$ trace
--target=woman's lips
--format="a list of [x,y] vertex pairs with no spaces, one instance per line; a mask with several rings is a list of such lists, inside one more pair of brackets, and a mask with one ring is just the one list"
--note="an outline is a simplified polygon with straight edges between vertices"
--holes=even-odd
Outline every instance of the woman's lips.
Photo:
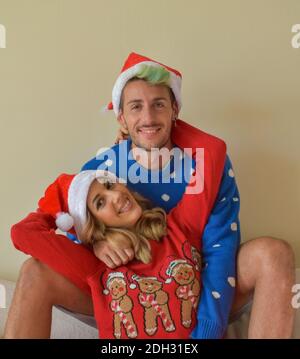
[[131,209],[132,205],[132,202],[127,198],[125,202],[121,207],[119,210],[119,213],[123,213],[127,212]]

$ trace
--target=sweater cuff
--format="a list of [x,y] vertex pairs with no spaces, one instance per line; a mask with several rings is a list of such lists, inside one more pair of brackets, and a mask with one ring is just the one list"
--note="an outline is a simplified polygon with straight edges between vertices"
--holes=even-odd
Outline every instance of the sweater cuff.
[[217,323],[207,319],[198,319],[198,323],[192,333],[191,336],[192,339],[219,339],[223,337],[224,333],[224,328],[220,327]]

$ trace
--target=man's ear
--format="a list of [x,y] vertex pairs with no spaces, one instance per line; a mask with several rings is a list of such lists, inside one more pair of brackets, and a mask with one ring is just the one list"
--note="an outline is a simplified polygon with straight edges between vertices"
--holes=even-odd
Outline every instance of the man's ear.
[[120,125],[126,129],[127,129],[127,125],[123,114],[122,110],[120,110],[118,115],[117,118],[118,121]]
[[174,117],[175,121],[178,117],[179,112],[178,107],[177,101],[174,101],[172,105],[173,110],[173,114],[175,118]]

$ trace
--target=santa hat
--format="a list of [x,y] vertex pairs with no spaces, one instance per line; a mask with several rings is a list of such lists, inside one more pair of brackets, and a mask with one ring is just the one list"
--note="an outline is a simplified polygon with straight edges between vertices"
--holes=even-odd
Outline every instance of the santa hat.
[[47,189],[44,196],[40,200],[38,204],[42,211],[51,215],[56,219],[55,222],[58,228],[63,231],[69,231],[73,226],[80,240],[80,234],[86,222],[87,217],[86,212],[87,195],[92,182],[96,179],[100,182],[105,182],[107,181],[115,183],[119,180],[113,173],[102,170],[86,170],[88,171],[83,171],[76,175],[63,174],[58,177]]
[[144,277],[144,276],[142,277],[138,275],[134,274],[131,277],[131,282],[130,287],[131,289],[135,289],[136,288],[136,284],[133,282],[137,282],[137,283],[142,280],[151,280],[158,281],[158,278],[153,276],[149,277]]
[[136,76],[144,65],[156,67],[162,67],[167,70],[170,74],[170,86],[177,102],[178,108],[180,110],[182,102],[181,101],[181,86],[182,76],[180,72],[170,67],[142,55],[131,52],[125,62],[121,71],[113,87],[112,94],[112,101],[103,110],[114,110],[115,114],[118,115],[119,111],[120,102],[122,91],[128,81],[132,78]]
[[201,269],[201,255],[199,251],[193,246],[192,246],[188,240],[184,242],[182,247],[185,257],[191,261],[195,266],[196,270],[200,271]]
[[109,293],[110,287],[113,281],[116,280],[122,281],[126,286],[126,281],[124,273],[120,272],[111,272],[107,271],[103,273],[101,280],[102,280],[103,292],[104,295],[108,295]]
[[176,273],[176,271],[179,267],[181,265],[187,265],[192,266],[186,260],[182,259],[178,259],[178,257],[172,256],[168,256],[164,264],[161,268],[160,272],[160,276],[165,280],[165,283],[171,283],[172,281],[172,279]]

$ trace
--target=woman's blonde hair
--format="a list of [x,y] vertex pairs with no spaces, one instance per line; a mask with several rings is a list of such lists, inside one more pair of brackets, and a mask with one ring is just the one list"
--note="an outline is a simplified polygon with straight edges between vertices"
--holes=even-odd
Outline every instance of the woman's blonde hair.
[[103,223],[94,217],[90,210],[87,208],[87,221],[80,238],[82,242],[88,245],[93,245],[100,241],[105,241],[110,243],[115,248],[125,248],[132,247],[135,254],[135,258],[145,263],[149,263],[151,260],[151,249],[149,240],[154,240],[159,241],[166,233],[166,213],[162,208],[156,207],[151,209],[151,203],[146,199],[136,192],[130,192],[141,207],[143,211],[141,216],[137,222],[134,229],[108,227]]

